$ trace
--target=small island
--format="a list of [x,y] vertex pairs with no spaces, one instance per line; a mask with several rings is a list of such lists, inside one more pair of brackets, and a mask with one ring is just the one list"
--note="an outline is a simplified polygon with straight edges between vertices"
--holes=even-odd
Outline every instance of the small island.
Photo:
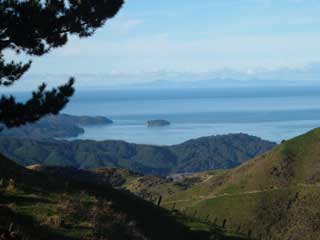
[[162,127],[170,125],[170,122],[166,120],[150,120],[146,122],[147,127]]

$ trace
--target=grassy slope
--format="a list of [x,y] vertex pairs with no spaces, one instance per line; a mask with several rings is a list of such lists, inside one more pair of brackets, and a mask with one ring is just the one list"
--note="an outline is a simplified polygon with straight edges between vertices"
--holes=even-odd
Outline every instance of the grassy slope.
[[213,176],[208,180],[197,185],[186,191],[180,192],[172,196],[167,197],[165,201],[168,208],[175,202],[179,208],[192,215],[196,209],[198,217],[205,218],[209,217],[212,221],[216,220],[221,223],[226,218],[228,228],[240,230],[245,233],[252,229],[254,237],[267,236],[272,236],[272,239],[318,239],[319,234],[320,214],[319,202],[320,198],[320,128],[286,142],[277,147],[272,151],[250,161],[233,170],[222,172],[212,172]]
[[[0,193],[0,229],[7,226],[12,222],[18,224],[23,232],[32,239],[81,239],[92,236],[93,232],[93,227],[89,220],[82,211],[87,211],[98,206],[98,200],[101,199],[108,204],[105,222],[110,223],[110,231],[118,228],[117,237],[110,239],[128,239],[128,236],[120,235],[128,232],[141,234],[149,239],[208,239],[210,234],[207,230],[213,230],[220,239],[238,239],[240,238],[227,237],[225,233],[218,233],[218,229],[209,229],[207,224],[194,221],[179,215],[176,216],[168,211],[140,199],[131,194],[113,189],[109,187],[100,185],[93,185],[88,182],[74,182],[69,179],[62,176],[57,177],[42,173],[26,169],[12,162],[4,157],[0,156],[0,178],[7,180],[11,178],[15,180],[15,189]],[[53,225],[50,221],[58,216],[64,220],[64,225]],[[74,205],[76,203],[82,204],[80,210],[69,212],[68,204]],[[130,235],[131,239],[143,239],[138,237],[134,238]],[[114,222],[120,217],[120,222]],[[193,227],[192,232],[188,226]]]

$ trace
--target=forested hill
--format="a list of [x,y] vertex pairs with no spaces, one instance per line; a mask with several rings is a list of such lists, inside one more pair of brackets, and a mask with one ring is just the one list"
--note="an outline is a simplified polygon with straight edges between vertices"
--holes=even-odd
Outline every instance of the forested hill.
[[195,172],[216,169],[225,169],[235,167],[246,161],[271,149],[275,146],[275,143],[263,140],[259,138],[243,134],[228,134],[230,135],[211,136],[188,141],[179,145],[167,146],[138,145],[120,141],[101,141],[81,140],[71,141],[49,140],[37,140],[17,138],[0,137],[0,152],[21,164],[26,166],[36,164],[66,166],[88,169],[103,167],[117,167],[129,169],[146,174],[155,174],[164,175],[183,172]]

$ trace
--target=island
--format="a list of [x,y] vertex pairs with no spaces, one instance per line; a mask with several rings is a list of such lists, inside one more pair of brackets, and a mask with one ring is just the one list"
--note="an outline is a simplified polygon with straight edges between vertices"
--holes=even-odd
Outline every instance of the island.
[[147,127],[162,127],[170,125],[170,122],[166,120],[150,120],[146,122]]
[[102,125],[111,124],[114,122],[113,121],[103,116],[75,116],[67,114],[61,114],[57,115],[51,115],[46,118],[42,119],[47,123],[52,124],[73,124],[79,126],[87,126]]
[[5,127],[3,131],[0,131],[0,136],[30,138],[40,139],[47,138],[72,138],[76,137],[85,132],[83,127],[90,126],[96,126],[112,124],[113,121],[103,116],[76,116],[65,114],[60,114],[56,115],[50,115],[43,118],[39,121],[35,123],[22,126],[18,128],[6,129]]

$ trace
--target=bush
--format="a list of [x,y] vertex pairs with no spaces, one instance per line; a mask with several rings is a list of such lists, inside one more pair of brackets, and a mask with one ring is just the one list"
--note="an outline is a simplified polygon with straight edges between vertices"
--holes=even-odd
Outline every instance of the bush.
[[8,183],[8,186],[6,187],[6,191],[11,192],[15,192],[16,191],[15,182],[11,177]]

